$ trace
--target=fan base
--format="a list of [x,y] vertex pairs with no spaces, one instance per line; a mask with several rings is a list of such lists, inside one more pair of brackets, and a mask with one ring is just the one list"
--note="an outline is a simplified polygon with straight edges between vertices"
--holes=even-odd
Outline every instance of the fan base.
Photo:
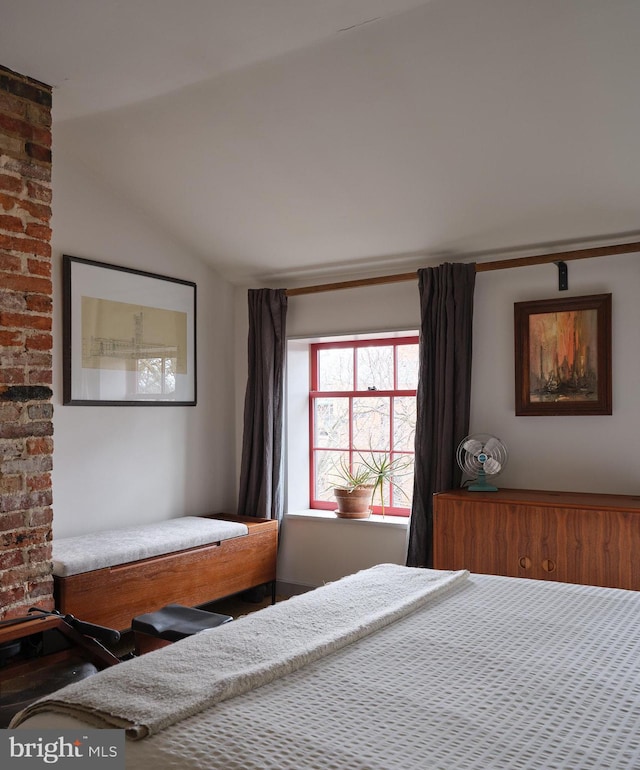
[[498,488],[489,484],[480,482],[476,482],[468,486],[468,490],[470,491],[487,492],[491,492],[498,491]]

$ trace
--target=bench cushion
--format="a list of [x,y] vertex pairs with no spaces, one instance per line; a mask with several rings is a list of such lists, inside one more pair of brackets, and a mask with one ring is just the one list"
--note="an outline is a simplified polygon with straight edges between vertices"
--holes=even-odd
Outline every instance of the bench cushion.
[[52,545],[53,575],[64,577],[196,547],[249,534],[247,526],[241,523],[201,517],[182,517],[150,524],[105,531],[65,538],[54,538]]

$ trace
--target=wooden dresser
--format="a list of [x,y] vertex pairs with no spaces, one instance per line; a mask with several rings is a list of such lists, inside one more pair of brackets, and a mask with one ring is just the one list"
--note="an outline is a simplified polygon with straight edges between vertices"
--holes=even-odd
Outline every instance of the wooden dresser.
[[502,489],[497,492],[470,492],[465,489],[458,489],[434,495],[434,567],[438,569],[468,569],[473,572],[640,590],[640,496]]

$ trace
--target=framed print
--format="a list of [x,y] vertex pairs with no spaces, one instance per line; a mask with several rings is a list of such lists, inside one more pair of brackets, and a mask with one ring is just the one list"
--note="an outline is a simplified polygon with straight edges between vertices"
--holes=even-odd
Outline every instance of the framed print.
[[63,255],[63,403],[67,405],[97,405],[192,406],[196,404],[196,283],[81,258]]
[[606,415],[612,413],[611,348],[611,293],[579,297],[514,303],[515,332],[515,393],[516,415]]

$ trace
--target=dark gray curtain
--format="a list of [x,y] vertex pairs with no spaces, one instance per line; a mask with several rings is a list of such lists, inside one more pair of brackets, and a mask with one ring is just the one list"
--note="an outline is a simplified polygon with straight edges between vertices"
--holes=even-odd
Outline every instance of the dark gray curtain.
[[411,515],[407,561],[408,566],[432,566],[432,497],[434,493],[459,486],[461,478],[455,455],[458,443],[468,434],[470,404],[473,298],[475,283],[475,264],[446,263],[438,267],[418,270],[421,316],[419,378],[417,393],[417,422],[416,426],[414,495]]
[[287,300],[285,290],[258,289],[248,291],[249,323],[248,346],[248,376],[244,408],[244,423],[238,513],[242,515],[281,519],[283,514],[284,473],[283,462],[284,379],[286,346],[286,322]]

